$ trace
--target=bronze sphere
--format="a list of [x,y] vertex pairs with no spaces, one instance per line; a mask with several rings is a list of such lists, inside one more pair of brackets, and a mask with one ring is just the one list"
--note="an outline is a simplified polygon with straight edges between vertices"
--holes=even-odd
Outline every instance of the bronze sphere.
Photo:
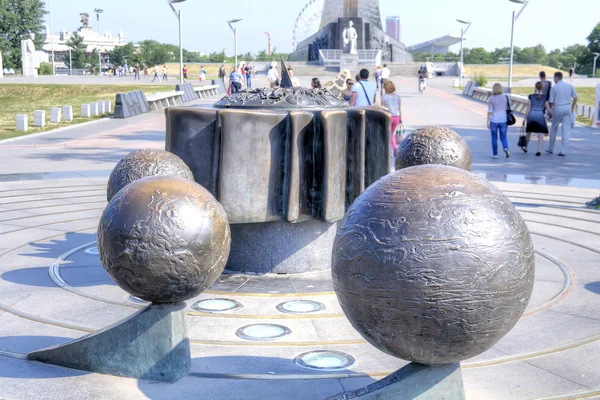
[[216,281],[224,269],[230,250],[230,230],[226,214],[222,207],[208,191],[193,181],[178,177],[157,176],[140,179],[123,188],[108,204],[100,220],[98,231],[98,246],[101,260],[105,269],[121,288],[139,298],[156,303],[177,302],[192,298]]
[[526,308],[533,289],[535,260],[530,234],[523,220],[510,201],[497,189],[484,179],[461,169],[439,165],[425,165],[403,169],[382,178],[372,185],[352,204],[338,230],[333,250],[332,272],[335,291],[346,315],[354,327],[375,347],[396,357],[424,364],[453,363],[473,357],[490,348],[514,326]]
[[439,164],[451,166],[471,171],[472,165],[472,157],[468,146],[464,139],[454,131],[444,127],[436,126],[427,126],[416,130],[402,141],[400,145],[395,164],[396,170],[418,165],[431,164]]
[[188,166],[177,156],[173,153],[161,150],[147,149],[135,151],[130,153],[119,162],[112,171],[107,186],[107,201],[110,202],[117,192],[130,183],[139,179],[152,176],[179,176],[187,179],[194,180],[193,174]]

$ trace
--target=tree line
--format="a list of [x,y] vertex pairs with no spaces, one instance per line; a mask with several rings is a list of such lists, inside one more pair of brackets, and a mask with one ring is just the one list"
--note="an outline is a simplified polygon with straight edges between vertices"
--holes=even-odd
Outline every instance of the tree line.
[[[587,38],[588,45],[579,44],[549,51],[542,45],[522,48],[514,46],[514,62],[521,64],[538,64],[545,65],[559,69],[567,70],[576,65],[576,73],[582,75],[592,75],[594,53],[600,53],[600,23],[598,23]],[[465,48],[463,58],[465,64],[489,64],[508,63],[510,56],[510,48],[506,47],[488,51],[483,48]],[[414,55],[415,61],[460,61],[460,53],[449,52],[444,54],[419,53]],[[597,66],[600,67],[600,61]]]

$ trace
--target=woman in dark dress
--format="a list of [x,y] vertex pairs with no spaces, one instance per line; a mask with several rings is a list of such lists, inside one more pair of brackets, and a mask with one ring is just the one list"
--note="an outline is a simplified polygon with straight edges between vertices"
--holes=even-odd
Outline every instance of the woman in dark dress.
[[[548,128],[544,113],[546,112],[551,116],[551,112],[547,96],[543,94],[543,86],[542,82],[537,82],[535,86],[536,92],[528,96],[529,100],[525,119],[523,123],[526,127],[527,137],[526,135],[527,144],[528,146],[532,133],[536,133],[538,136],[538,148],[536,156],[540,156],[541,154],[544,138],[544,136],[548,136]],[[527,146],[523,146],[522,150],[527,153]]]

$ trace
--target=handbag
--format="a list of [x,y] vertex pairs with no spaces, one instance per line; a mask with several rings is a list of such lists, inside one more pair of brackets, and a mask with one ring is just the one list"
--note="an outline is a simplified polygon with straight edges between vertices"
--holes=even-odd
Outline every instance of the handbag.
[[527,145],[526,133],[525,131],[526,129],[524,124],[521,128],[520,133],[520,135],[518,141],[518,147],[526,147]]
[[402,122],[396,127],[395,134],[395,139],[397,144],[400,144],[404,139],[405,129]]
[[507,116],[507,125],[510,126],[514,125],[516,123],[516,119],[511,108],[510,102],[508,96],[504,96],[506,97],[507,105],[508,108],[506,112]]

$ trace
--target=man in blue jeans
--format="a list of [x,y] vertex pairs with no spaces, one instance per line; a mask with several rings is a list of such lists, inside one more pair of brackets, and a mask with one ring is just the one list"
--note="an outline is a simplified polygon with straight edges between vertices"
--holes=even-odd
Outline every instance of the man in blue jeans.
[[242,83],[241,85],[242,78],[241,74],[238,71],[238,70],[237,66],[234,66],[234,67],[231,73],[230,72],[230,77],[231,93],[235,93],[239,92],[240,89],[241,91]]

